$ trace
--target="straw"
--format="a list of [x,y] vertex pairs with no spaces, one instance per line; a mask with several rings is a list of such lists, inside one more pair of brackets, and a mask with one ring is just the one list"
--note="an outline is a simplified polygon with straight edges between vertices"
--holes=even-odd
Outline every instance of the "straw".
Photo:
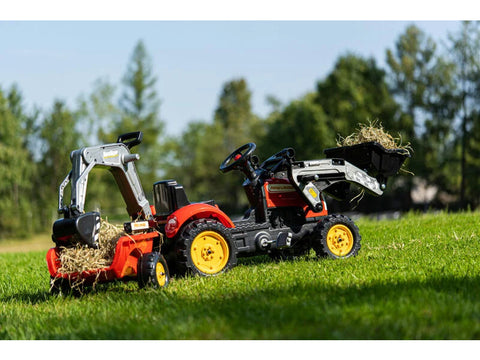
[[409,154],[412,149],[410,144],[402,145],[401,137],[395,138],[386,132],[381,124],[377,120],[366,124],[360,124],[356,132],[353,133],[345,138],[339,136],[337,142],[337,146],[341,147],[344,146],[350,146],[363,143],[372,142],[376,142],[383,146],[386,149],[403,150]]
[[82,244],[78,244],[74,247],[68,248],[61,247],[60,260],[61,266],[58,270],[58,272],[63,274],[80,273],[88,270],[104,268],[110,266],[113,260],[116,245],[119,238],[126,234],[123,230],[105,220],[102,219],[99,237],[99,249],[88,248]]

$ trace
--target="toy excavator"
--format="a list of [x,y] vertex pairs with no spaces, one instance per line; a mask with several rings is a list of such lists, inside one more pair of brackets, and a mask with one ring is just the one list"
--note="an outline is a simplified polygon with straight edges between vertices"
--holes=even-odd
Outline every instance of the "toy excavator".
[[[183,187],[174,180],[158,181],[153,186],[153,207],[147,201],[134,165],[139,155],[130,153],[130,149],[142,141],[142,132],[122,134],[116,143],[84,148],[71,153],[73,169],[59,187],[59,212],[65,216],[54,223],[52,239],[57,245],[47,253],[47,260],[53,283],[71,276],[102,281],[137,279],[141,287],[150,284],[161,287],[168,284],[170,272],[181,275],[188,273],[205,276],[219,274],[235,266],[239,257],[267,254],[283,257],[297,256],[314,249],[319,257],[346,258],[356,255],[360,248],[361,237],[355,223],[344,215],[328,213],[325,195],[345,201],[351,184],[375,196],[383,195],[389,177],[396,174],[410,153],[400,149],[389,150],[374,142],[323,150],[327,158],[319,160],[297,161],[293,148],[285,148],[261,163],[253,153],[256,147],[254,143],[245,144],[231,153],[220,165],[220,171],[224,173],[237,169],[245,175],[244,188],[250,207],[240,220],[232,220],[213,200],[190,204]],[[130,221],[124,224],[125,231],[130,234],[119,239],[112,264],[109,268],[92,270],[77,274],[62,274],[58,272],[60,248],[70,246],[78,241],[88,247],[98,248],[99,212],[84,212],[84,206],[88,174],[94,166],[104,167],[113,174],[126,203]],[[63,192],[68,183],[72,182],[71,201],[67,207],[63,203]],[[162,245],[159,233],[164,236]]]

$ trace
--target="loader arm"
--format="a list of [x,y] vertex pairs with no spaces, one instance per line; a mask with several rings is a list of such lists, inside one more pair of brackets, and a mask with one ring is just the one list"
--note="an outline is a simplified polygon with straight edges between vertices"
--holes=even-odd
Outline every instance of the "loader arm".
[[321,211],[322,205],[320,193],[325,192],[335,197],[335,191],[341,192],[342,184],[350,183],[358,186],[375,196],[379,196],[383,194],[382,188],[376,178],[370,176],[364,171],[342,159],[323,159],[325,160],[302,161],[294,162],[289,168],[289,177],[290,181],[299,191],[314,211]]
[[[109,170],[114,177],[127,207],[127,212],[133,219],[137,218],[139,212],[143,212],[146,219],[152,218],[152,214],[148,200],[146,198],[135,167],[134,162],[139,159],[139,154],[131,154],[127,146],[122,143],[114,143],[105,145],[88,147],[71,152],[72,170],[59,187],[59,212],[64,213],[68,211],[78,214],[84,213],[88,178],[90,171],[95,167],[101,167]],[[71,201],[68,208],[63,203],[63,191],[70,180],[71,184]]]

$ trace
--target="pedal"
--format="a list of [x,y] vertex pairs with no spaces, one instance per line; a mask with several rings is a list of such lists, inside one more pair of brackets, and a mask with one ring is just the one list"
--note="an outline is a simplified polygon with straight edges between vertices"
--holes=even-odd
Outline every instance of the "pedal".
[[277,236],[276,243],[276,247],[279,248],[284,248],[289,247],[291,246],[292,234],[291,232],[282,232]]

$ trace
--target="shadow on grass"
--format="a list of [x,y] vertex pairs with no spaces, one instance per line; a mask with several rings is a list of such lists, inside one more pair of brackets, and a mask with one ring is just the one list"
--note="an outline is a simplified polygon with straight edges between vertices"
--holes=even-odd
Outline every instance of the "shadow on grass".
[[[187,294],[165,291],[134,290],[129,288],[102,286],[97,289],[99,298],[94,300],[102,302],[102,293],[108,288],[111,295],[105,305],[110,313],[115,313],[122,318],[121,322],[98,322],[97,317],[104,309],[95,310],[80,321],[76,315],[63,314],[60,321],[76,325],[67,333],[59,333],[44,328],[42,338],[85,339],[306,339],[480,339],[480,277],[435,276],[424,280],[405,280],[365,284],[357,283],[344,287],[325,284],[320,281],[300,282],[296,284],[276,284],[272,287],[258,288],[251,284],[219,295],[207,292]],[[25,292],[1,298],[5,301],[16,301],[26,304],[38,304],[46,301],[51,297],[45,290],[31,293]],[[119,304],[130,304],[127,310]],[[120,296],[129,293],[127,298]]]
[[207,323],[213,319],[225,326],[220,335],[214,332],[192,332],[189,338],[256,339],[480,339],[480,278],[461,278],[442,276],[421,281],[415,280],[370,284],[366,285],[357,284],[347,287],[337,287],[314,282],[297,286],[288,286],[272,289],[254,289],[250,292],[232,295],[224,299],[184,299],[180,306],[187,312],[195,310],[198,315],[198,323]]

